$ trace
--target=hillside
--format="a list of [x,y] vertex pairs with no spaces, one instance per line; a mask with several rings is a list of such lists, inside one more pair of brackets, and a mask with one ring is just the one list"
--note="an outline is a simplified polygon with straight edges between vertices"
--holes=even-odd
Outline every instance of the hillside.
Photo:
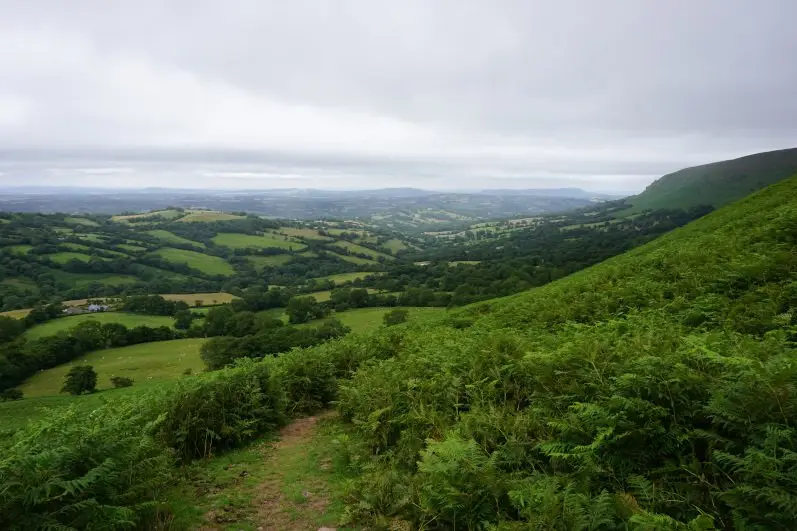
[[755,154],[735,159],[687,168],[661,177],[651,184],[640,194],[627,199],[636,211],[661,208],[688,208],[700,205],[720,206],[742,198],[757,190],[780,181],[797,173],[797,148]]

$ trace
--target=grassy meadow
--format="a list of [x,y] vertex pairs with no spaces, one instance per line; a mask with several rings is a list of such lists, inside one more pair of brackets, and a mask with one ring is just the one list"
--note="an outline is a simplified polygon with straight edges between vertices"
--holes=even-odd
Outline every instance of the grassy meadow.
[[306,245],[291,239],[286,241],[283,236],[275,235],[265,235],[261,236],[235,233],[220,233],[213,237],[213,242],[219,245],[235,249],[246,249],[251,248],[260,249],[273,248],[298,251],[305,249]]
[[89,321],[104,323],[118,323],[130,328],[141,326],[157,327],[162,326],[172,326],[174,321],[172,317],[147,315],[118,312],[96,312],[63,317],[39,324],[27,330],[24,334],[25,339],[33,340],[52,335],[62,331],[67,331],[81,323]]
[[222,258],[193,251],[168,247],[159,249],[154,253],[168,261],[175,263],[183,263],[208,275],[223,275],[227,276],[232,275],[235,271],[233,267]]
[[200,347],[207,340],[203,338],[191,338],[140,344],[124,347],[101,350],[77,358],[71,362],[40,372],[25,382],[20,388],[26,396],[35,397],[59,395],[65,374],[75,365],[84,364],[91,365],[99,375],[97,387],[100,391],[112,388],[110,378],[114,376],[123,376],[132,378],[136,383],[150,382],[177,379],[190,369],[192,373],[201,372],[205,367],[199,356]]

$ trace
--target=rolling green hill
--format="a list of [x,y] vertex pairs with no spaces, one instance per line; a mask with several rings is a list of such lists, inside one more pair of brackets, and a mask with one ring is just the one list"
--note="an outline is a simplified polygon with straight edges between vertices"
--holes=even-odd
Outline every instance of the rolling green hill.
[[687,168],[661,177],[645,189],[642,193],[627,200],[634,207],[634,211],[663,208],[688,208],[700,205],[710,205],[717,207],[745,197],[751,193],[797,173],[797,148],[755,154],[735,159]]

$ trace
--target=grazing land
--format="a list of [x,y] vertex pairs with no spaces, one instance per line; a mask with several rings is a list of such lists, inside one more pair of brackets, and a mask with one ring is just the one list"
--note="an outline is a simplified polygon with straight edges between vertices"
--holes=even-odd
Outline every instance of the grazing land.
[[82,364],[91,365],[99,376],[97,388],[101,390],[112,389],[110,378],[114,376],[130,377],[137,383],[147,383],[164,380],[176,380],[189,370],[193,373],[202,372],[204,366],[199,356],[199,349],[206,339],[202,338],[194,338],[148,343],[96,351],[76,359],[69,363],[39,373],[26,382],[21,388],[27,396],[35,397],[59,395],[64,377],[71,367]]
[[152,327],[165,326],[172,327],[173,319],[167,316],[158,316],[126,313],[122,312],[97,312],[61,317],[35,326],[25,331],[25,337],[30,340],[37,339],[55,334],[62,331],[68,331],[82,322],[91,321],[102,323],[118,323],[130,328],[137,326],[147,326]]
[[159,249],[154,253],[166,260],[175,263],[182,263],[209,275],[232,275],[234,272],[234,268],[222,258],[193,251],[168,247]]
[[296,251],[301,251],[307,246],[291,239],[287,240],[282,237],[274,235],[259,236],[244,234],[220,233],[212,239],[216,244],[235,249],[257,248],[261,249],[270,248],[275,248]]

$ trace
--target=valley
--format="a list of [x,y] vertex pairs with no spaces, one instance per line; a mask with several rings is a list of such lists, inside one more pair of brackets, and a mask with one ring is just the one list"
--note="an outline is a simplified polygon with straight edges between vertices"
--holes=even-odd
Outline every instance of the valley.
[[[554,207],[552,196],[515,194],[518,207],[454,208],[440,197],[404,190],[395,201],[440,201],[438,212],[425,205],[406,217],[369,196],[328,194],[332,207],[313,203],[307,218],[266,216],[237,205],[222,210],[198,200],[185,207],[171,197],[148,202],[141,212],[92,213],[74,207],[60,213],[0,212],[0,442],[1,526],[90,528],[86,522],[133,521],[143,529],[252,528],[279,521],[285,530],[327,525],[371,529],[526,528],[591,528],[666,529],[787,528],[797,517],[791,505],[797,417],[795,378],[797,175],[792,153],[775,152],[754,158],[711,165],[711,175],[688,169],[701,202],[671,199],[682,173],[665,176],[641,195],[622,199],[572,197]],[[715,181],[746,175],[736,191],[707,196]],[[368,207],[356,216],[338,217],[348,200]],[[314,193],[289,208],[304,209]],[[754,169],[777,168],[758,178]]]

